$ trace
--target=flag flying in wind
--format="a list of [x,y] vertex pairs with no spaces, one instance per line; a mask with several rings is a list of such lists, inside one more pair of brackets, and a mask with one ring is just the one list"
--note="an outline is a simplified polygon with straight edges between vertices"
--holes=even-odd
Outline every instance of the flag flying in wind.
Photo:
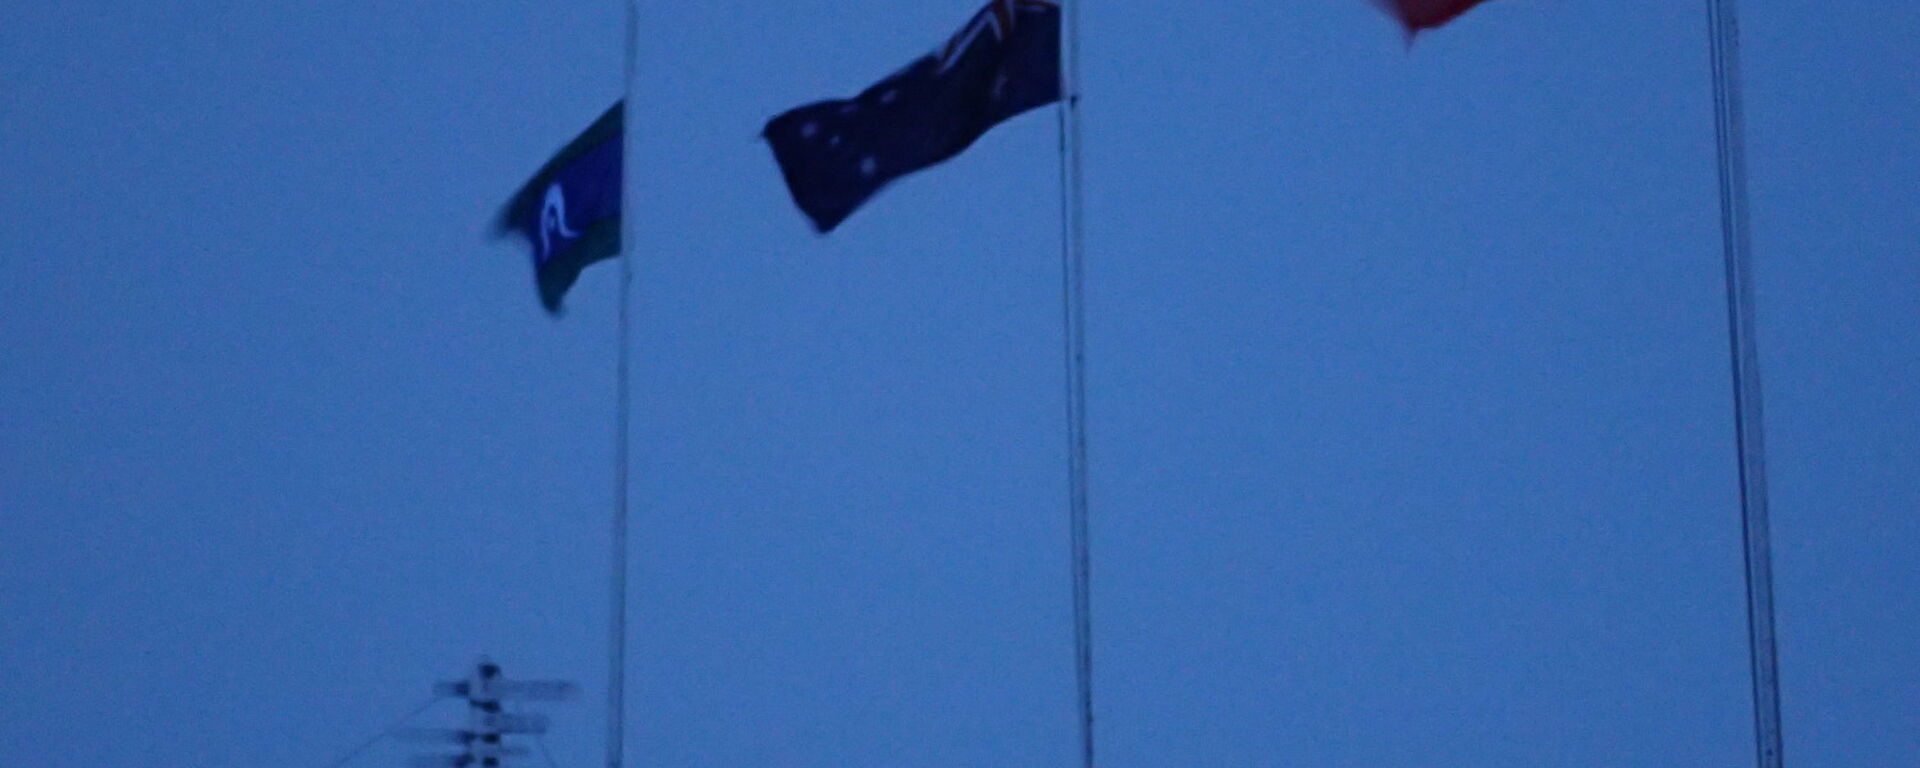
[[503,208],[495,225],[499,235],[522,234],[532,246],[536,281],[543,306],[551,313],[558,313],[562,298],[586,265],[618,255],[620,248],[623,136],[623,102],[617,102],[588,128],[551,158]]
[[1443,25],[1485,0],[1376,0],[1376,2],[1402,22],[1409,34]]
[[1060,91],[1059,53],[1060,17],[1058,5],[1040,0],[992,0],[944,45],[849,99],[820,101],[793,109],[770,119],[763,131],[795,201],[820,233],[829,232],[889,181],[954,157],[996,124],[1023,112],[1057,101]]

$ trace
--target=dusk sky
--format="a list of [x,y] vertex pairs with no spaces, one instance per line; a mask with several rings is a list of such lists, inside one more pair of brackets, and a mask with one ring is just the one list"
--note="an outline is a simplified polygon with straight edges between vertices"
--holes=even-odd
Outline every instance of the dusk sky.
[[[1368,0],[1173,4],[1110,0],[1082,8],[1095,729],[1101,766],[1747,766],[1754,760],[1706,10],[1701,2],[1495,0],[1412,42]],[[525,244],[489,238],[498,206],[621,93],[625,10],[621,1],[63,2],[0,4],[0,640],[0,766],[323,767],[488,653],[511,676],[577,680],[581,698],[545,706],[557,766],[603,762],[618,265],[590,266],[555,320],[540,309]],[[945,41],[980,0],[642,3],[632,208],[634,398],[629,766],[1069,766],[1077,759],[1068,549],[1058,150],[1054,107],[1011,119],[952,161],[894,183],[826,237],[795,210],[759,130],[778,111],[856,92]],[[1920,10],[1907,2],[1800,3],[1741,1],[1761,370],[1767,406],[1784,731],[1789,766],[1920,766]],[[427,747],[383,740],[348,765],[399,766]],[[444,700],[409,725],[459,726],[461,705]]]

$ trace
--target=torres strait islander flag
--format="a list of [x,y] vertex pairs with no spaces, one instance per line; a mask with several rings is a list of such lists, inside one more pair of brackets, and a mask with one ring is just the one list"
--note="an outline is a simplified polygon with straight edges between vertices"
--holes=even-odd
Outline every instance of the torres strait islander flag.
[[520,234],[530,242],[537,287],[543,305],[549,313],[558,315],[563,297],[585,266],[620,254],[623,102],[617,102],[579,136],[554,155],[505,205],[495,224],[500,235]]
[[1401,21],[1410,35],[1422,30],[1439,27],[1486,0],[1375,0],[1375,2]]

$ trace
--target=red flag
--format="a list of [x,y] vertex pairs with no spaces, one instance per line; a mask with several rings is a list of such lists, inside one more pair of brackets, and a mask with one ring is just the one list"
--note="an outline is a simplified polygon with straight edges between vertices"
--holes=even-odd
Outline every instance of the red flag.
[[1485,0],[1374,0],[1404,24],[1409,34],[1425,29],[1439,27]]

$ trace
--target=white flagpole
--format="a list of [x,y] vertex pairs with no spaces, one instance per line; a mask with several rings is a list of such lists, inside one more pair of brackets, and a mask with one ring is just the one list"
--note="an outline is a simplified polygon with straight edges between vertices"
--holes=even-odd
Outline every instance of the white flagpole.
[[1079,101],[1080,97],[1079,0],[1062,0],[1061,107],[1058,111],[1061,160],[1061,202],[1063,274],[1063,317],[1065,345],[1069,472],[1069,521],[1071,545],[1076,692],[1082,768],[1094,768],[1094,745],[1092,691],[1092,659],[1086,407],[1085,342],[1082,195]]
[[624,753],[626,621],[627,617],[630,430],[630,292],[636,236],[635,201],[631,182],[636,161],[635,146],[638,21],[638,0],[628,0],[626,11],[626,39],[622,125],[621,216],[617,367],[616,466],[615,501],[610,533],[611,550],[608,707],[606,743],[607,768],[622,768]]
[[1708,0],[1720,199],[1733,388],[1748,605],[1749,638],[1757,765],[1761,768],[1782,768],[1783,763],[1768,501],[1764,453],[1764,424],[1754,316],[1754,283],[1749,260],[1750,247],[1737,24],[1735,0]]

